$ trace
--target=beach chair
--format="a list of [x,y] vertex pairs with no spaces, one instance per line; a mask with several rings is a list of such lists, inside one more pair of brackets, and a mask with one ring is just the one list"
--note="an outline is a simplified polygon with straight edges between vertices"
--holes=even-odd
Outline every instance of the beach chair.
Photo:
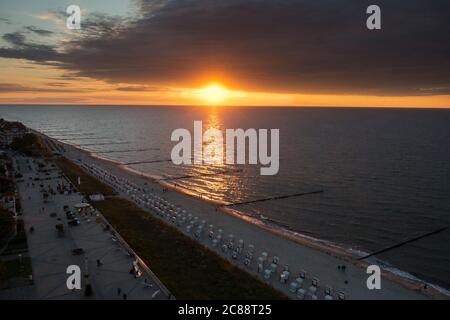
[[252,256],[253,256],[253,252],[255,251],[255,246],[251,244],[249,244],[248,247],[247,251],[247,255],[246,255],[247,257]]
[[258,263],[257,268],[257,272],[260,273],[263,271],[263,264],[262,263]]
[[276,273],[277,269],[278,266],[276,264],[272,263],[270,266],[270,268],[271,272]]
[[233,250],[234,248],[234,242],[230,240],[228,244],[228,249]]
[[260,256],[259,258],[258,256],[258,263],[262,265],[264,265],[264,258]]
[[262,252],[261,256],[263,257],[264,261],[266,261],[268,257],[268,253],[266,252]]
[[312,280],[312,286],[316,287],[317,288],[320,281],[317,277],[314,277]]
[[297,291],[297,298],[301,300],[305,299],[305,295],[306,293],[304,289],[300,287]]
[[299,287],[299,286],[298,282],[294,281],[290,283],[289,286],[289,291],[293,293],[296,293]]
[[290,275],[289,271],[283,271],[280,276],[280,283],[287,283],[287,282],[289,279]]
[[319,279],[315,277],[312,280],[312,284],[309,289],[310,294],[314,294],[315,295],[317,291],[318,287]]
[[310,293],[308,295],[308,300],[318,300],[318,298],[316,294]]
[[280,275],[279,281],[281,282],[279,283],[286,283],[289,279],[289,272],[285,271],[283,271]]
[[306,272],[304,271],[300,271],[298,278],[295,280],[299,283],[300,287],[303,283],[306,277]]

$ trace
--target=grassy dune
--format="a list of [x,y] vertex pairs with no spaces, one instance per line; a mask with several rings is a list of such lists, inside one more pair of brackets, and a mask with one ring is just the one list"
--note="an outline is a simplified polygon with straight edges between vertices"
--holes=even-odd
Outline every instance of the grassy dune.
[[[68,160],[63,158],[59,158],[55,160],[57,165],[65,174],[72,183],[77,186],[78,190],[83,193],[87,195],[100,193],[104,195],[110,195],[115,194],[114,190],[110,187],[89,175],[84,172],[79,166]],[[78,178],[80,176],[81,183],[78,187]]]

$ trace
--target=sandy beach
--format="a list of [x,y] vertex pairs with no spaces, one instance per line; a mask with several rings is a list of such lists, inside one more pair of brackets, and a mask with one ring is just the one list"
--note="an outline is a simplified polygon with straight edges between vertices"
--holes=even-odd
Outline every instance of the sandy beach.
[[[274,230],[252,218],[235,214],[232,210],[220,208],[215,203],[206,201],[179,191],[172,187],[169,191],[163,192],[168,185],[163,185],[151,178],[126,169],[114,162],[94,157],[87,152],[65,143],[56,142],[64,146],[65,150],[63,156],[79,165],[99,167],[113,175],[129,181],[198,217],[200,221],[205,220],[207,226],[212,225],[214,230],[222,229],[225,240],[231,233],[236,240],[243,240],[244,246],[253,245],[256,259],[263,252],[267,252],[268,256],[267,261],[271,262],[274,256],[279,257],[278,267],[274,275],[269,279],[264,279],[263,273],[257,271],[257,264],[254,260],[248,267],[241,260],[232,258],[230,252],[223,252],[219,246],[213,246],[212,241],[206,236],[200,237],[198,241],[234,264],[266,281],[292,298],[297,299],[296,295],[289,290],[289,284],[297,278],[300,272],[306,272],[306,277],[303,287],[307,289],[311,286],[313,277],[319,279],[318,294],[319,300],[327,286],[332,288],[334,298],[340,292],[345,293],[345,299],[418,299],[445,298],[445,296],[430,286],[425,290],[422,282],[406,279],[384,270],[382,273],[380,290],[368,290],[366,283],[368,276],[366,272],[367,263],[358,260],[348,252],[342,249],[296,237],[289,233]],[[279,278],[285,264],[289,267],[290,277],[287,283],[280,283]],[[194,236],[183,228],[176,228],[180,231],[194,238]],[[141,205],[150,215],[155,213]],[[131,199],[130,195],[119,193],[124,197]],[[345,271],[337,269],[345,264]]]

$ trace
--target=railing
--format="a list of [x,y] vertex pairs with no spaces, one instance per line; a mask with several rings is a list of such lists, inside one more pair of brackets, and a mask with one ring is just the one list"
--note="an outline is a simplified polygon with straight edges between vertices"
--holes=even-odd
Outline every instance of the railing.
[[[131,254],[135,257],[139,265],[150,277],[153,281],[160,289],[162,294],[166,295],[168,300],[177,300],[164,285],[139,256],[128,244],[113,227],[109,224],[107,219],[97,209],[97,211],[104,221],[107,222],[111,229],[114,233],[114,235],[118,240],[119,244],[127,250]],[[67,177],[64,173],[62,173],[63,177],[75,188],[73,189],[79,190]],[[88,201],[87,197],[83,197],[87,200]]]

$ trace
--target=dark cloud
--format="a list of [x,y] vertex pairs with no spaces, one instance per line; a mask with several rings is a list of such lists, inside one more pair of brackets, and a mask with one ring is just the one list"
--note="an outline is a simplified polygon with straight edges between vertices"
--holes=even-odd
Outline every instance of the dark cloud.
[[24,59],[37,62],[45,63],[49,63],[57,61],[59,55],[55,47],[50,45],[32,43],[26,41],[26,37],[22,31],[18,31],[11,33],[7,33],[2,36],[3,40],[13,46],[9,48],[0,48],[0,57],[9,58]]
[[121,86],[114,89],[120,91],[135,92],[162,92],[171,91],[169,90],[171,89],[158,86],[140,85],[129,85],[125,86]]
[[42,45],[27,45],[22,47],[14,48],[0,48],[0,57],[7,58],[24,59],[32,61],[39,62],[47,64],[47,62],[57,60],[60,56],[55,50],[52,46]]
[[46,85],[53,87],[66,87],[71,85],[70,83],[66,82],[47,82]]
[[32,32],[41,36],[49,36],[53,34],[54,32],[48,30],[37,28],[39,27],[31,26],[27,26],[23,28],[26,30]]
[[62,92],[60,93],[69,92],[85,92],[93,90],[94,89],[81,89],[59,88],[54,88],[36,87],[26,86],[14,84],[4,83],[0,83],[0,92],[54,92],[52,93],[57,92],[55,93]]
[[23,46],[25,42],[25,37],[23,33],[19,31],[12,33],[7,33],[2,36],[3,40],[15,46]]
[[0,92],[13,92],[30,91],[26,89],[28,88],[18,85],[12,84],[8,84],[0,83]]
[[332,0],[281,0],[275,1],[253,0],[168,0],[148,1],[136,1],[140,14],[133,20],[96,14],[82,21],[82,32],[65,44],[64,53],[58,53],[54,47],[38,47],[23,44],[17,36],[6,40],[17,47],[0,50],[0,57],[19,57],[40,62],[52,61],[69,71],[78,75],[119,83],[133,83],[139,85],[187,86],[203,83],[213,78],[234,84],[238,89],[306,93],[333,93],[389,95],[424,95],[448,93],[450,85],[450,43],[447,38],[450,33],[450,2],[445,0],[414,0],[408,1],[382,0],[376,1],[382,10],[382,31],[370,31],[366,29],[366,9],[373,1],[361,0],[336,1]]
[[35,103],[40,104],[57,103],[66,104],[70,103],[76,105],[84,103],[90,101],[86,98],[82,97],[34,97],[32,98],[18,98],[14,99],[15,103],[31,104]]

